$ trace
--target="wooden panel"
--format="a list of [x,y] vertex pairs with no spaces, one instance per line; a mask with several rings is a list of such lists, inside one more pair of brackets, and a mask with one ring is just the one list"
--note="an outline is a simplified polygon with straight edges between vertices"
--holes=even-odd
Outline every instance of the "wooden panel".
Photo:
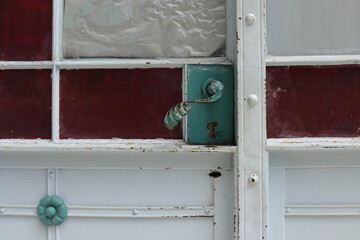
[[286,204],[355,204],[353,205],[359,204],[360,189],[358,187],[360,183],[360,167],[355,167],[321,168],[317,167],[312,169],[311,168],[287,169],[285,171],[285,190],[284,195]]
[[282,151],[270,152],[269,195],[269,239],[283,240],[318,239],[327,239],[331,240],[346,239],[351,239],[359,234],[359,230],[358,226],[360,222],[359,212],[360,208],[359,201],[360,192],[358,187],[360,180],[359,150],[339,149],[315,149],[304,151]]
[[162,219],[121,219],[113,218],[109,219],[87,218],[75,218],[73,219],[69,218],[60,228],[60,239],[85,239],[92,240],[105,239],[112,240],[119,239],[120,235],[122,240],[145,239],[156,239],[179,240],[204,240],[213,239],[213,222],[211,218],[184,218]]
[[27,239],[48,240],[48,233],[47,228],[42,225],[39,220],[37,216],[26,217],[12,216],[0,216],[0,239],[12,240]]
[[212,198],[213,192],[208,171],[178,171],[154,170],[149,171],[137,170],[87,170],[82,169],[78,170],[60,170],[58,183],[59,189],[59,193],[69,205],[108,205],[125,207],[130,206],[212,206]]
[[51,70],[4,70],[0,72],[0,138],[27,138],[31,139],[38,138],[51,138]]
[[43,196],[47,195],[46,188],[47,190],[46,181],[46,176],[47,178],[46,170],[31,170],[0,169],[0,204],[29,204],[38,205],[39,201]]
[[182,138],[182,133],[181,126],[172,131],[167,130],[164,126],[163,119],[167,111],[174,105],[182,101],[182,69],[178,69],[140,69],[130,70],[126,69],[116,70],[65,70],[61,72],[60,99],[60,129],[61,138],[85,138],[92,139],[97,138],[102,139],[118,137],[127,139],[136,138],[157,138],[178,139]]
[[348,65],[344,66],[295,66],[267,67],[267,133],[269,138],[306,137],[357,137],[360,133],[360,95],[360,65]]
[[25,61],[34,60],[47,60],[51,59],[52,49],[51,45],[52,43],[52,1],[46,0],[33,0],[30,2],[27,0],[16,0],[6,1],[0,1],[0,60],[9,60],[16,61],[21,60]]
[[356,238],[360,233],[360,228],[358,227],[360,223],[360,217],[348,216],[326,217],[306,217],[303,216],[299,217],[288,217],[285,219],[287,228],[285,232],[285,240],[304,240],[302,239],[312,240],[324,239],[331,240],[337,240],[341,239],[346,240],[350,240]]

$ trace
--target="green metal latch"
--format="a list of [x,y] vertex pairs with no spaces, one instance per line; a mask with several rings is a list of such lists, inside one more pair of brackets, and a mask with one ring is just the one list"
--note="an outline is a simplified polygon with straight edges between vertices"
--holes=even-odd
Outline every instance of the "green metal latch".
[[203,83],[202,88],[202,92],[205,98],[206,99],[190,100],[186,101],[179,104],[178,104],[168,111],[164,119],[164,123],[166,127],[170,130],[171,130],[176,126],[178,125],[179,121],[181,121],[184,116],[191,110],[191,106],[188,105],[188,103],[213,103],[219,100],[222,96],[224,92],[224,86],[221,82],[214,79],[210,78]]
[[[196,100],[188,100],[176,105],[168,111],[164,119],[165,126],[169,129],[173,129],[182,119],[186,115],[187,119],[186,124],[186,142],[193,144],[224,145],[230,145],[234,144],[234,96],[233,92],[234,78],[234,70],[232,66],[226,65],[186,65],[186,95],[188,99],[198,99]],[[210,103],[208,104],[193,104],[195,103]],[[187,115],[190,109],[192,113]]]

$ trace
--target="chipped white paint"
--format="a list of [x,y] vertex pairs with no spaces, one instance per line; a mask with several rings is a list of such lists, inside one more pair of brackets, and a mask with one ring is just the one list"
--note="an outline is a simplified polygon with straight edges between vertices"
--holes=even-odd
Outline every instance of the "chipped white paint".
[[169,68],[182,67],[186,64],[220,64],[229,65],[232,63],[225,58],[220,57],[218,58],[203,58],[171,59],[105,59],[82,59],[66,60],[58,61],[56,64],[59,68],[64,69],[105,69],[114,68],[118,69],[137,68]]
[[0,151],[13,151],[15,150],[20,151],[31,150],[36,151],[43,150],[70,151],[68,150],[95,151],[118,151],[141,152],[227,152],[232,153],[236,151],[236,146],[227,146],[215,145],[211,146],[199,145],[190,145],[184,144],[184,141],[180,140],[152,140],[130,139],[110,139],[88,140],[84,139],[80,140],[57,140],[56,142],[49,140],[15,140],[8,139],[10,140],[0,140]]
[[295,150],[318,149],[356,149],[360,149],[360,138],[282,138],[278,139],[267,139],[267,147],[268,151],[285,150]]

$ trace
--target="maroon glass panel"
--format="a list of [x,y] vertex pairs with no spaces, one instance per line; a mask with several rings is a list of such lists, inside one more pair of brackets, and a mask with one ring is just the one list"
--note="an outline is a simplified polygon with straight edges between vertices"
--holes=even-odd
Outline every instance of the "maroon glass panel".
[[0,60],[9,61],[14,61],[47,60],[51,59],[52,29],[52,0],[1,0],[0,5]]
[[294,66],[268,67],[267,70],[267,130],[268,138],[319,137],[360,137],[360,65],[346,65],[344,66]]
[[89,139],[99,139],[120,138],[129,139],[133,138],[144,139],[148,138],[152,139],[156,138],[177,139],[182,138],[182,130],[180,126],[174,130],[170,131],[165,128],[163,123],[163,119],[167,111],[174,105],[182,101],[182,69],[136,69],[134,70],[124,69],[118,70],[65,70],[61,71],[60,93],[60,138]]
[[51,70],[0,70],[0,138],[4,139],[13,138],[19,138],[34,139],[36,138],[51,139]]

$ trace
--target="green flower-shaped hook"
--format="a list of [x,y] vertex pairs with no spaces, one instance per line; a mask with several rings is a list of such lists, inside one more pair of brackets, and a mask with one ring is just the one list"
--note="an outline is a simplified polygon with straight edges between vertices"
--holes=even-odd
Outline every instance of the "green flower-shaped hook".
[[41,222],[47,226],[53,225],[54,226],[60,225],[65,219],[68,215],[68,209],[64,202],[60,197],[56,196],[44,196],[40,201],[40,203],[37,208],[37,213]]

